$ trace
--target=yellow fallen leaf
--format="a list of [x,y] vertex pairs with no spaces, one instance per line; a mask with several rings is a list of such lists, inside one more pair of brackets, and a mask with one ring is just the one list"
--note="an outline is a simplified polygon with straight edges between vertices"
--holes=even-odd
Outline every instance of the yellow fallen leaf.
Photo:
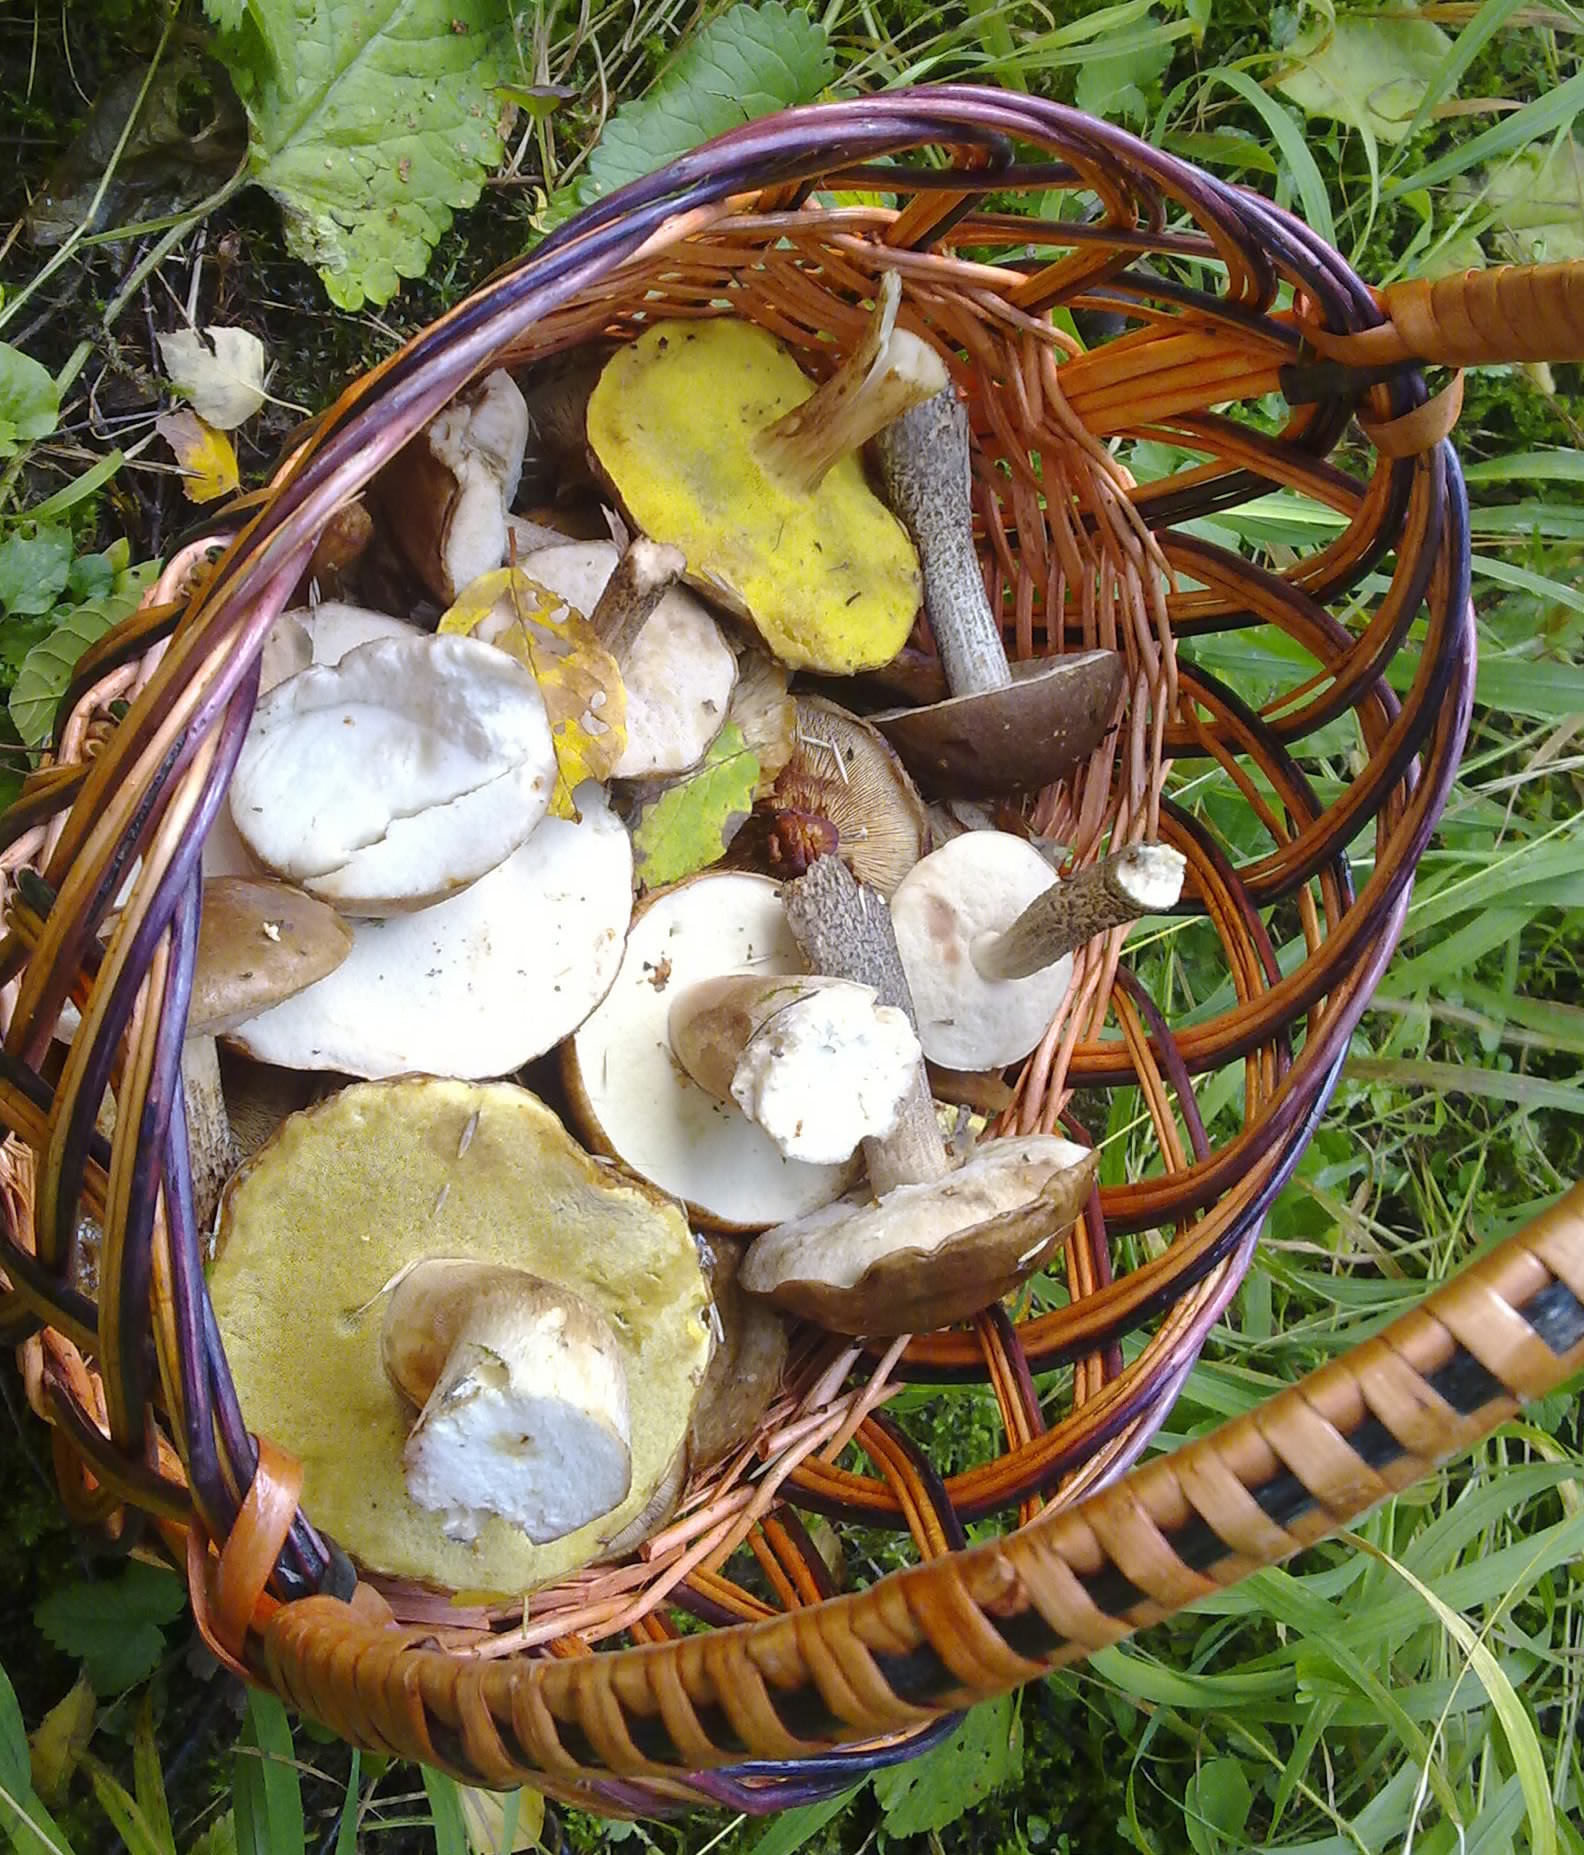
[[[527,1787],[505,1794],[459,1785],[458,1792],[466,1837],[473,1855],[521,1855],[538,1847],[543,1831],[545,1806],[542,1794]],[[514,1823],[507,1823],[514,1801],[516,1806]]]
[[169,445],[184,473],[184,494],[194,503],[206,503],[234,492],[239,486],[238,464],[234,448],[226,435],[205,423],[197,414],[188,409],[162,415],[156,422],[156,429]]
[[550,721],[559,775],[550,808],[553,816],[576,818],[571,793],[584,780],[606,781],[626,746],[625,691],[618,663],[601,644],[584,616],[517,568],[502,568],[473,580],[439,622],[439,633],[476,636],[528,665],[538,682]]
[[64,1798],[75,1770],[91,1738],[96,1718],[96,1702],[93,1689],[85,1674],[80,1676],[70,1692],[47,1713],[37,1729],[28,1737],[32,1783],[46,1803],[56,1804]]

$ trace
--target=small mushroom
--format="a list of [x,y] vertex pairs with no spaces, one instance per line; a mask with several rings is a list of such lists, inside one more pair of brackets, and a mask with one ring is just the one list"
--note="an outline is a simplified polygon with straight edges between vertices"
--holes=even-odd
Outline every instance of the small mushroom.
[[293,1069],[338,1071],[372,1079],[415,1070],[474,1079],[511,1073],[570,1034],[608,991],[619,967],[632,902],[632,843],[598,785],[587,781],[574,792],[579,820],[546,819],[506,861],[448,901],[409,914],[354,920],[352,952],[340,968],[300,995],[235,1027],[228,1041],[257,1060]]
[[447,607],[479,575],[500,566],[507,554],[507,513],[516,495],[529,429],[524,398],[509,374],[499,368],[462,393],[398,453],[374,481],[369,494],[387,534],[431,595]]
[[684,550],[689,576],[707,593],[756,626],[776,656],[787,665],[842,674],[885,663],[902,647],[919,606],[918,560],[903,528],[868,489],[858,452],[866,441],[908,406],[937,392],[947,379],[944,363],[927,343],[895,327],[901,285],[894,271],[882,279],[871,324],[854,354],[817,390],[774,335],[737,318],[659,323],[615,354],[602,373],[588,406],[589,447],[638,531]]
[[201,1232],[211,1229],[222,1188],[242,1156],[227,1110],[215,1039],[249,1016],[297,994],[331,972],[347,958],[353,941],[348,927],[330,907],[285,884],[243,878],[222,878],[204,882],[182,1069],[195,1218]]
[[596,541],[545,547],[518,562],[528,577],[588,618],[597,637],[618,663],[626,695],[626,746],[612,770],[612,778],[645,779],[679,773],[697,765],[724,722],[737,675],[737,659],[709,612],[692,594],[674,584],[684,565],[681,553],[641,537],[624,552],[610,542]]
[[689,1463],[695,1475],[725,1459],[749,1440],[781,1384],[788,1352],[788,1334],[785,1319],[763,1299],[743,1294],[736,1280],[742,1257],[741,1245],[728,1239],[716,1239],[711,1243],[710,1290],[719,1330],[716,1347],[700,1389],[689,1430]]
[[[1046,1261],[1087,1199],[1098,1156],[1068,1142],[1044,1135],[988,1142],[953,1171],[919,1065],[914,1095],[889,1136],[865,1144],[873,1202],[848,1200],[821,1208],[762,1233],[748,1249],[739,1276],[743,1288],[834,1331],[875,1336],[930,1330],[968,1317],[1011,1291]],[[823,858],[784,892],[791,928],[815,970],[882,982],[879,989],[904,1002],[908,992],[885,904],[874,892],[862,889],[838,858]]]
[[804,966],[772,880],[755,874],[708,871],[654,894],[634,916],[619,971],[605,998],[562,1048],[562,1070],[574,1122],[592,1149],[610,1155],[686,1204],[696,1222],[713,1229],[756,1230],[831,1201],[852,1182],[852,1165],[816,1165],[786,1158],[760,1126],[693,1080],[675,1057],[668,1034],[672,999],[697,982],[746,971],[767,977],[798,974]]
[[500,863],[529,836],[546,812],[556,773],[556,759],[543,698],[530,671],[503,653],[466,637],[413,634],[358,645],[333,665],[311,667],[289,678],[258,703],[230,787],[230,812],[245,846],[264,866],[350,914],[383,915],[418,909],[453,895]]
[[[304,1512],[368,1571],[514,1599],[601,1556],[650,1505],[682,1450],[710,1353],[709,1292],[696,1244],[679,1206],[651,1187],[589,1157],[539,1099],[511,1083],[479,1084],[417,1076],[352,1085],[288,1121],[227,1189],[209,1284],[219,1331],[247,1419],[302,1462]],[[443,1435],[433,1418],[423,1458],[477,1525],[471,1542],[448,1534],[450,1511],[413,1500],[406,1476],[413,1408],[386,1372],[386,1343],[434,1321],[428,1370],[399,1369],[411,1395],[439,1379],[465,1337],[517,1348],[500,1365],[501,1380],[582,1406],[579,1435],[601,1454],[597,1491],[590,1462],[568,1472],[564,1489],[517,1453],[506,1430],[462,1484],[459,1454],[506,1414],[499,1402],[474,1403],[469,1436]],[[617,1449],[594,1426],[618,1430],[609,1335],[613,1334],[627,1393],[630,1486],[614,1508],[543,1544],[496,1508],[527,1509],[537,1488],[540,1519],[558,1525],[574,1507],[593,1509],[608,1491]],[[550,1286],[556,1303],[532,1340],[521,1320],[528,1299],[456,1294],[457,1276],[422,1271],[431,1261],[531,1276]],[[559,1341],[549,1329],[580,1302],[604,1325],[578,1327],[576,1372],[546,1376]],[[387,1322],[386,1302],[422,1274],[400,1306]]]
[[769,1135],[784,1157],[835,1166],[849,1159],[862,1141],[891,1133],[917,1072],[921,1048],[905,1013],[878,1003],[872,987],[816,976],[782,978],[742,974],[704,980],[677,992],[668,1015],[671,1048],[689,1076],[721,1101],[731,1100]]
[[632,1474],[628,1390],[620,1343],[608,1317],[570,1289],[513,1267],[469,1260],[430,1259],[400,1278],[387,1303],[381,1339],[383,1365],[394,1386],[421,1411],[403,1452],[408,1493],[419,1506],[442,1513],[448,1539],[473,1541],[487,1515],[496,1515],[540,1545],[562,1538],[615,1509],[628,1495]]
[[888,897],[929,847],[930,829],[923,802],[899,759],[876,729],[825,699],[801,695],[796,698],[796,733],[793,751],[766,804],[768,853],[772,873],[786,877],[802,875],[817,854],[841,854],[859,879]]
[[1113,651],[1087,651],[1009,667],[998,623],[989,605],[972,537],[968,414],[950,387],[906,413],[878,435],[874,447],[887,503],[903,522],[917,547],[922,569],[926,617],[944,667],[950,699],[922,708],[890,709],[871,716],[920,785],[930,794],[989,796],[1040,788],[1069,773],[1092,753],[1113,721],[1124,678],[1122,658]]
[[362,501],[353,499],[336,511],[319,535],[299,585],[299,596],[310,602],[339,598],[347,582],[374,538],[373,518]]
[[1176,905],[1185,864],[1179,853],[1163,845],[1135,845],[1061,882],[1033,843],[998,830],[977,830],[955,837],[921,861],[892,897],[892,921],[918,1014],[919,1034],[927,1059],[948,1068],[977,1072],[1019,1061],[1039,1043],[1068,986],[1072,952],[1098,934]]

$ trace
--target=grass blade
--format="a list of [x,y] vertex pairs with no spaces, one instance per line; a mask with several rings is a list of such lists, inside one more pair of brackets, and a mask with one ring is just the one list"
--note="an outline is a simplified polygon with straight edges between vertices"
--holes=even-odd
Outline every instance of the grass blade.
[[1479,165],[1523,149],[1559,129],[1567,127],[1584,108],[1584,71],[1580,71],[1546,96],[1535,99],[1468,142],[1463,143],[1406,178],[1391,183],[1387,197],[1442,183]]
[[306,1844],[303,1806],[290,1726],[283,1704],[271,1693],[249,1688],[247,1710],[235,1760],[233,1783],[239,1855],[304,1855]]
[[436,1855],[468,1855],[468,1845],[457,1784],[450,1777],[425,1765],[420,1768],[432,1816],[435,1835]]
[[1233,90],[1260,115],[1293,175],[1309,227],[1330,245],[1337,242],[1328,190],[1303,135],[1283,105],[1263,91],[1245,72],[1230,68],[1220,68],[1206,75],[1206,86],[1217,80]]

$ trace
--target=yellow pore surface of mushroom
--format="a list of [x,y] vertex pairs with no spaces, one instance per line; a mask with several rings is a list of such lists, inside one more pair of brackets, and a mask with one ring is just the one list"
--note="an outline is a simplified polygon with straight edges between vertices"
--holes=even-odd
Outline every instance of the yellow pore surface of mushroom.
[[588,406],[589,443],[641,531],[683,549],[692,579],[750,618],[778,658],[789,666],[842,675],[884,665],[902,649],[920,605],[921,583],[917,555],[904,528],[869,489],[857,454],[841,457],[811,494],[785,485],[766,470],[757,442],[761,432],[812,395],[815,385],[773,336],[745,322],[727,318],[702,323],[662,322],[616,354],[603,372]]
[[[354,1085],[316,1108],[292,1116],[227,1191],[209,1288],[247,1422],[303,1461],[305,1511],[366,1568],[474,1594],[513,1595],[538,1587],[594,1559],[647,1504],[681,1446],[710,1352],[707,1282],[682,1210],[657,1191],[589,1158],[538,1098],[513,1085],[411,1077]],[[541,1546],[493,1514],[470,1544],[446,1538],[444,1514],[419,1508],[406,1492],[402,1457],[415,1414],[393,1387],[380,1360],[386,1291],[405,1266],[427,1258],[473,1259],[520,1268],[571,1290],[605,1315],[622,1344],[630,1400],[632,1480],[626,1501],[576,1532]]]

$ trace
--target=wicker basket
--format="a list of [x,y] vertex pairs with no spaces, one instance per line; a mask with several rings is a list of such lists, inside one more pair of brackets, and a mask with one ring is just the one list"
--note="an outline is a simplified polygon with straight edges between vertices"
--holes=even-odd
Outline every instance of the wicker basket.
[[[826,1794],[931,1742],[960,1708],[1112,1640],[1342,1525],[1584,1361],[1584,1198],[1576,1197],[1362,1351],[1193,1447],[1130,1472],[1246,1268],[1259,1228],[1330,1098],[1349,1039],[1399,936],[1413,873],[1453,779],[1474,686],[1466,498],[1451,444],[1460,376],[1432,396],[1421,367],[1584,354],[1584,267],[1494,273],[1376,293],[1289,214],[1068,109],[987,89],[946,87],[786,113],[728,135],[586,212],[350,389],[298,441],[272,483],[171,564],[149,604],[80,665],[51,758],[4,821],[6,1038],[0,1083],[6,1334],[18,1343],[72,1515],[185,1565],[200,1628],[221,1657],[362,1746],[416,1757],[488,1786],[524,1781],[599,1811],[640,1813],[711,1801],[762,1811]],[[678,1518],[627,1564],[578,1577],[504,1616],[364,1579],[298,1508],[299,1470],[239,1409],[203,1284],[177,1078],[199,908],[199,858],[253,710],[261,643],[331,514],[472,377],[669,316],[733,312],[774,330],[819,374],[859,333],[880,272],[901,273],[904,322],[942,348],[971,409],[983,568],[1015,656],[1112,645],[1129,668],[1122,723],[1074,778],[1039,795],[1028,820],[1084,860],[1112,842],[1160,836],[1189,859],[1183,911],[1216,937],[1229,999],[1174,1029],[1110,942],[1081,955],[1064,1010],[1024,1069],[1001,1129],[1099,1129],[1114,1089],[1138,1088],[1162,1165],[1097,1193],[1066,1248],[1066,1306],[996,1308],[970,1326],[869,1350],[806,1334],[754,1446],[687,1493]],[[941,1478],[882,1407],[906,1382],[989,1384],[1003,1432],[995,1456]],[[1334,514],[1330,540],[1276,566],[1189,530],[1279,486]],[[1257,712],[1190,659],[1194,638],[1257,623],[1279,627],[1307,664]],[[918,1566],[840,1597],[799,1513],[910,1533]],[[1324,803],[1297,758],[1318,728],[1348,714],[1357,728],[1351,780]],[[1191,1080],[1242,1063],[1241,1131],[1212,1148]],[[1165,794],[1167,768],[1189,759],[1226,772],[1231,802],[1203,811]],[[1158,439],[1197,461],[1138,486],[1107,441]],[[1091,218],[1050,222],[994,209],[996,195],[1092,194]],[[1427,626],[1414,684],[1399,701],[1382,673],[1420,615]],[[1118,314],[1125,330],[1084,352],[1050,311]],[[104,1227],[96,1296],[75,1275],[82,1214]],[[82,1012],[57,1082],[45,1081],[46,1054],[68,999]],[[1357,891],[1345,850],[1373,820],[1376,855]],[[970,1551],[963,1524],[995,1515],[1017,1529]],[[1306,956],[1283,973],[1270,936],[1272,910]],[[109,939],[98,935],[136,857],[142,870]],[[118,1103],[113,1142],[94,1132],[106,1084]],[[1346,626],[1367,574],[1390,578]],[[1348,437],[1365,475],[1330,459]],[[1034,1380],[1070,1364],[1060,1397]],[[1125,1368],[1119,1340],[1147,1335]]]

